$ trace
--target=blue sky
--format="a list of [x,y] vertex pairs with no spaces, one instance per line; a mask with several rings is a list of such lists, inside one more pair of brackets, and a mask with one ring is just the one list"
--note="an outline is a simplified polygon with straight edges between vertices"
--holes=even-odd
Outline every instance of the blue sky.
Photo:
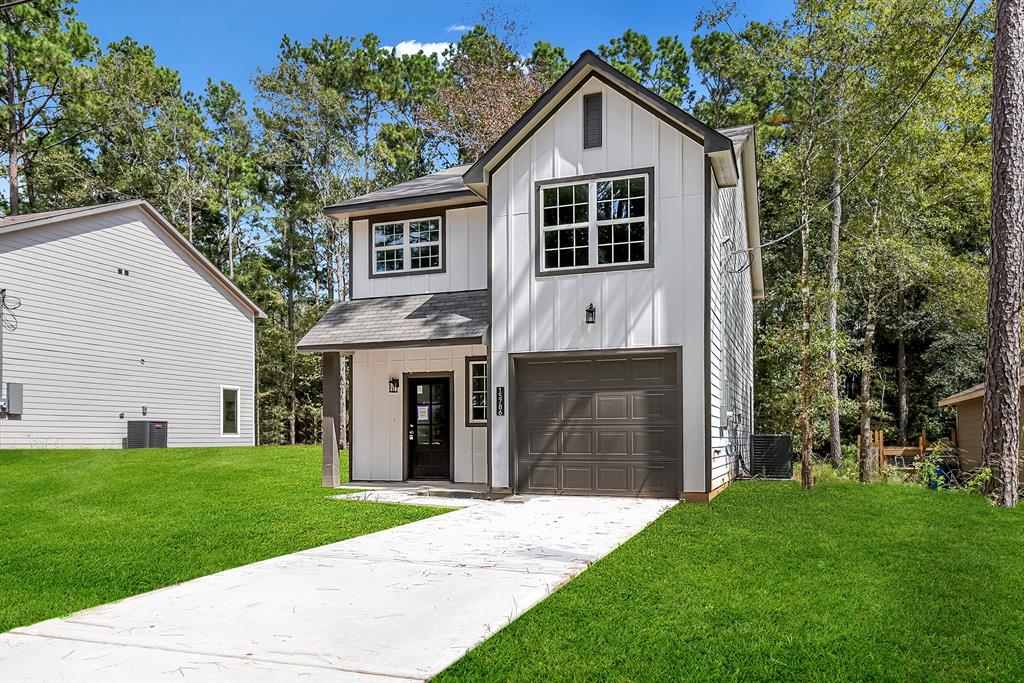
[[[283,33],[303,41],[326,34],[359,36],[372,31],[387,45],[444,43],[458,39],[459,27],[472,24],[481,11],[479,2],[434,0],[423,2],[400,2],[343,0],[79,0],[78,13],[103,45],[129,36],[156,49],[158,63],[180,71],[185,88],[201,92],[208,77],[232,82],[250,99],[250,80],[257,67],[272,68]],[[540,39],[565,47],[571,59],[587,48],[593,49],[630,27],[653,37],[675,33],[688,44],[694,21],[700,9],[714,7],[712,0],[668,2],[592,1],[565,1],[544,3],[504,2],[500,6],[524,28],[524,42],[528,45]],[[785,17],[792,3],[788,0],[759,0],[740,4],[746,17],[760,20]]]

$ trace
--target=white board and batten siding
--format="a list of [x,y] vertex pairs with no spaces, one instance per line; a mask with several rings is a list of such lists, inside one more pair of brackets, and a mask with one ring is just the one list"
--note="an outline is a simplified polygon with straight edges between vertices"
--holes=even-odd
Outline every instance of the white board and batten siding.
[[352,479],[359,481],[399,481],[403,479],[406,435],[405,418],[405,390],[390,394],[388,384],[391,377],[402,378],[404,373],[452,373],[450,420],[454,437],[451,445],[454,456],[452,480],[459,483],[487,483],[487,427],[467,427],[466,422],[466,357],[471,356],[486,357],[487,347],[482,345],[463,345],[365,350],[353,352],[354,387],[359,387],[359,397],[352,405],[353,433]]
[[[120,447],[130,419],[168,420],[168,446],[229,446],[254,444],[254,312],[236,299],[140,208],[129,207],[16,231],[0,236],[0,285],[21,300],[16,331],[6,333],[4,341],[4,381],[24,383],[24,413],[21,420],[0,420],[0,448]],[[221,386],[239,388],[239,435],[221,435]]]
[[[357,256],[352,260],[353,298],[367,298],[483,289],[487,288],[487,262],[486,207],[480,206],[452,209],[438,209],[438,214],[445,212],[445,272],[404,276],[370,277],[370,255],[372,251],[369,218],[352,218],[352,253]],[[395,212],[394,219],[402,219],[402,212]]]
[[[507,386],[507,405],[514,405],[509,379],[509,354],[549,351],[574,351],[682,346],[684,435],[684,491],[705,491],[704,306],[704,155],[702,146],[597,79],[591,79],[526,140],[522,146],[491,175],[492,265],[491,387]],[[655,267],[631,270],[536,277],[534,267],[535,239],[535,182],[587,174],[612,172],[653,167],[654,245]],[[492,484],[498,487],[508,486],[510,444],[508,418],[492,416]],[[583,149],[582,102],[584,94],[602,92],[604,143],[601,148]],[[597,324],[586,325],[583,312],[591,302],[597,308]]]
[[743,184],[745,180],[741,174],[740,185],[732,188],[719,188],[711,176],[711,219],[712,253],[710,265],[710,289],[709,315],[710,362],[709,383],[711,410],[711,463],[710,486],[712,491],[731,480],[737,473],[736,454],[731,454],[727,447],[731,441],[744,455],[744,460],[749,463],[750,438],[753,432],[753,305],[750,274],[744,254],[735,254],[748,248],[747,229],[743,199]]

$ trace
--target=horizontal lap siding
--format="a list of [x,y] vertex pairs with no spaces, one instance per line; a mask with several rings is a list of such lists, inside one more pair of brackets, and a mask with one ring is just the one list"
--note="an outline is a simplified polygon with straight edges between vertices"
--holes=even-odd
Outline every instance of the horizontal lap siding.
[[467,356],[486,356],[486,347],[481,345],[356,351],[353,355],[353,400],[352,479],[357,480],[384,481],[401,481],[403,476],[404,440],[407,434],[404,422],[405,390],[404,383],[398,393],[390,393],[388,384],[391,377],[402,379],[404,373],[454,373],[452,382],[451,417],[453,421],[454,482],[487,483],[487,427],[467,427],[465,418],[466,408],[465,360]]
[[[0,284],[21,300],[18,330],[4,336],[4,380],[24,383],[25,411],[23,419],[0,422],[0,447],[120,447],[129,419],[168,420],[168,446],[251,445],[254,441],[253,397],[254,381],[254,333],[252,316],[192,261],[177,244],[138,209],[129,209],[11,233],[0,237]],[[220,436],[220,385],[240,387],[240,436]],[[128,269],[130,276],[118,275],[117,268]]]
[[[492,385],[511,391],[507,353],[683,346],[684,474],[687,490],[704,490],[703,358],[704,178],[702,147],[601,82],[592,80],[559,108],[491,177],[492,247]],[[653,198],[655,268],[535,277],[536,233],[534,183],[540,181],[583,174],[620,171],[654,166]],[[582,96],[594,92],[603,92],[605,141],[601,148],[582,149]],[[491,430],[494,486],[508,486],[510,449],[507,417],[495,417]],[[597,310],[597,323],[586,325],[583,312],[592,302]],[[507,395],[505,404],[514,406],[514,397]]]
[[[712,455],[711,488],[715,489],[734,477],[738,468],[735,457],[729,454],[728,445],[733,442],[744,462],[749,463],[749,450],[753,413],[753,308],[750,270],[743,267],[746,262],[745,255],[732,255],[748,247],[741,183],[738,187],[720,189],[712,183],[712,252],[710,285],[710,350],[711,440]],[[729,427],[728,412],[733,413],[733,425]]]
[[[369,233],[370,228],[368,219],[352,219],[352,250],[353,298],[363,298],[483,289],[487,288],[486,237],[486,207],[480,206],[447,210],[445,221],[445,272],[402,276],[369,278],[370,258],[372,247]],[[396,220],[402,220],[402,213],[392,214]]]

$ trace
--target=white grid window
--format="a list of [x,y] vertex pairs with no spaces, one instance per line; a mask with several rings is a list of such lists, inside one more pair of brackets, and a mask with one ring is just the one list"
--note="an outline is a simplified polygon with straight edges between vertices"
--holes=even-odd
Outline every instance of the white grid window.
[[487,422],[488,414],[487,404],[488,392],[487,361],[470,361],[468,365],[469,371],[469,409],[468,422],[482,424]]
[[541,270],[545,272],[649,263],[650,249],[648,223],[649,175],[645,174],[600,178],[583,182],[544,186],[540,188],[540,210],[542,249]]
[[384,274],[405,271],[430,271],[442,269],[441,228],[441,217],[425,218],[374,224],[372,232],[373,238],[373,268],[375,274]]

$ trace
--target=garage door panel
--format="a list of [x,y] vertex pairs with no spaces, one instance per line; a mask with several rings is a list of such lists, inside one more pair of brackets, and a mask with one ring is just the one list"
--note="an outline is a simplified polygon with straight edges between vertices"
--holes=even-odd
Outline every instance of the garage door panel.
[[629,468],[626,466],[597,466],[597,484],[596,489],[601,492],[623,495],[630,491],[629,472]]
[[533,458],[539,458],[547,456],[557,456],[559,453],[559,432],[547,430],[530,430],[526,436],[526,442],[529,446],[526,454]]
[[648,467],[631,467],[632,486],[634,490],[643,493],[659,494],[668,491],[670,487],[668,480],[669,472],[674,472],[674,468],[670,468],[662,466],[652,466]]
[[594,416],[594,396],[590,394],[571,394],[565,395],[561,398],[561,416],[563,420],[591,420]]
[[610,395],[601,395],[596,397],[597,415],[597,419],[602,420],[622,420],[628,418],[630,397],[623,394],[614,394]]
[[524,395],[524,400],[525,410],[522,411],[522,417],[524,421],[534,422],[539,421],[547,423],[559,419],[560,415],[560,397],[556,395],[528,393]]
[[571,457],[576,456],[584,456],[589,457],[594,455],[594,449],[595,433],[589,430],[585,431],[579,431],[568,429],[564,429],[560,431],[561,439],[561,452],[558,454]]
[[515,419],[517,476],[516,487],[521,491],[578,493],[604,495],[676,496],[681,472],[681,406],[679,396],[677,355],[670,352],[639,352],[634,355],[599,356],[568,359],[515,359]]
[[653,456],[659,459],[671,459],[673,454],[667,450],[671,440],[664,430],[658,429],[637,429],[631,433],[632,439],[632,448],[631,453],[638,456]]
[[677,366],[674,353],[657,356],[634,359],[631,364],[630,383],[636,386],[675,386],[677,382]]
[[627,431],[605,431],[601,430],[596,432],[596,455],[600,457],[604,456],[620,458],[629,455],[629,445],[631,438],[631,433]]
[[538,489],[557,490],[559,487],[559,467],[555,465],[530,465],[528,468],[528,484],[530,489]]
[[594,489],[594,467],[590,465],[566,465],[562,467],[562,486],[566,491],[588,493]]
[[597,360],[595,366],[596,373],[595,378],[600,386],[607,386],[624,385],[628,383],[629,379],[630,365],[627,359],[620,358]]
[[655,392],[641,393],[630,394],[630,419],[637,421],[673,421],[676,414],[677,402],[675,392]]

